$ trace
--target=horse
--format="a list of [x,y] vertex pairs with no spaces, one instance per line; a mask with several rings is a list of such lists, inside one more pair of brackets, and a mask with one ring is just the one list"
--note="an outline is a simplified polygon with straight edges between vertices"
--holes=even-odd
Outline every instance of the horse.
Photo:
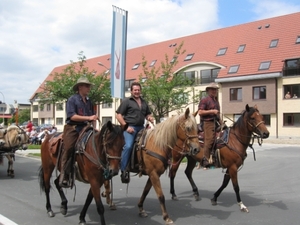
[[[100,216],[101,225],[105,225],[104,208],[100,196],[100,188],[106,180],[110,179],[119,173],[119,163],[121,158],[121,154],[124,143],[123,131],[127,129],[127,126],[114,125],[111,121],[107,121],[98,132],[93,128],[85,130],[88,135],[84,142],[77,142],[76,146],[79,146],[79,152],[77,151],[75,155],[75,169],[76,179],[82,182],[91,184],[86,200],[79,217],[79,225],[86,225],[85,216],[91,202],[94,198],[96,203],[97,211]],[[61,169],[58,162],[63,144],[62,133],[47,134],[41,146],[41,165],[39,171],[39,181],[41,190],[45,192],[46,196],[46,209],[49,217],[53,217],[55,216],[52,210],[50,200],[50,180],[55,167],[60,171]],[[54,183],[61,198],[61,204],[60,211],[63,215],[67,215],[67,205],[68,201],[62,189],[59,185],[59,174]],[[80,137],[86,137],[81,132]]]
[[[215,192],[213,197],[211,200],[212,205],[217,205],[217,199],[221,193],[227,186],[230,180],[232,181],[233,187],[239,207],[242,212],[249,212],[248,208],[243,203],[240,196],[240,191],[237,174],[244,162],[247,155],[246,151],[249,146],[254,150],[252,146],[255,137],[256,137],[261,146],[262,139],[265,139],[269,137],[269,132],[264,123],[263,117],[260,113],[256,105],[250,108],[247,104],[239,119],[230,127],[225,132],[227,135],[227,142],[220,137],[216,157],[219,162],[219,166],[226,170],[221,187]],[[203,154],[203,143],[200,142],[201,150],[197,155],[186,155],[187,161],[187,165],[185,171],[185,173],[192,187],[193,193],[196,200],[199,200],[199,194],[198,189],[192,177],[193,168],[194,170],[196,163],[202,162]],[[184,157],[183,155],[176,152],[176,145],[173,151],[173,163],[170,169],[170,191],[173,200],[177,200],[174,187],[174,180],[180,163]],[[250,143],[251,139],[252,143]]]
[[22,150],[26,150],[28,146],[27,146],[29,142],[29,137],[23,129],[18,126],[14,125],[11,125],[5,129],[1,129],[0,134],[0,164],[4,163],[3,162],[3,155],[4,157],[5,155],[8,160],[7,176],[10,176],[12,179],[15,175],[14,172],[13,163],[14,159],[15,161],[15,151],[21,148]]
[[[133,149],[130,165],[127,167],[130,172],[137,173],[141,176],[144,175],[148,175],[148,179],[138,203],[139,216],[144,218],[148,216],[143,207],[144,201],[153,185],[158,198],[162,212],[163,218],[166,224],[172,224],[173,222],[166,211],[165,200],[160,181],[160,177],[166,170],[172,156],[172,146],[179,146],[178,154],[186,154],[187,151],[191,154],[196,154],[200,151],[197,132],[197,124],[194,116],[190,112],[189,108],[187,108],[184,114],[177,115],[169,118],[163,122],[155,125],[153,129],[147,129],[147,127],[138,134]],[[106,188],[105,194],[108,202],[111,202],[109,195],[110,189],[107,190],[108,184]],[[140,138],[139,134],[142,134]]]

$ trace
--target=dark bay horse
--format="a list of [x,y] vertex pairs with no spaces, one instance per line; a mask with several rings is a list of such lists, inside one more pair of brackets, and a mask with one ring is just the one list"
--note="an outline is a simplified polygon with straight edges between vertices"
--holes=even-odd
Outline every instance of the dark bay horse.
[[[85,148],[82,153],[76,153],[75,157],[76,167],[76,179],[83,182],[91,184],[85,204],[80,214],[79,221],[80,219],[79,225],[86,225],[85,216],[91,202],[94,198],[96,203],[97,211],[100,216],[101,225],[105,225],[104,212],[104,208],[101,199],[100,192],[100,188],[106,180],[110,179],[114,176],[118,174],[122,150],[124,143],[123,131],[128,128],[119,126],[112,124],[110,121],[103,125],[103,126],[99,132],[93,131],[87,140]],[[50,202],[50,179],[55,166],[59,171],[60,169],[57,163],[59,155],[59,151],[53,150],[53,142],[55,134],[47,135],[41,147],[41,165],[39,174],[39,178],[41,190],[45,191],[46,197],[46,209],[49,217],[54,217]],[[61,198],[61,206],[60,210],[63,215],[67,215],[67,204],[68,202],[62,189],[59,185],[59,175],[54,182]]]
[[146,132],[144,141],[141,141],[140,145],[136,146],[138,150],[134,152],[136,160],[133,166],[130,166],[130,172],[138,173],[140,176],[144,175],[148,175],[149,177],[144,188],[142,195],[138,203],[139,213],[140,217],[147,217],[147,214],[143,207],[144,201],[153,185],[153,187],[158,197],[164,220],[166,224],[172,224],[173,222],[168,215],[165,204],[165,200],[160,181],[160,177],[168,167],[168,165],[172,156],[172,146],[178,146],[178,153],[183,154],[186,152],[191,152],[196,155],[199,151],[199,145],[197,131],[197,124],[193,115],[191,114],[189,109],[186,109],[185,113],[180,115],[174,116],[169,118],[165,121],[156,125],[153,129],[145,129],[144,131]]
[[7,176],[9,176],[13,178],[15,176],[14,171],[13,164],[15,157],[15,152],[20,149],[25,150],[27,149],[29,141],[29,137],[23,129],[18,126],[14,125],[10,125],[12,126],[9,126],[5,129],[0,129],[0,164],[4,163],[3,162],[3,157],[5,156],[8,160]]
[[[212,205],[217,205],[217,199],[221,193],[227,186],[230,180],[232,181],[233,187],[236,194],[237,201],[241,211],[245,212],[249,212],[248,208],[242,203],[240,195],[240,189],[238,183],[238,179],[237,172],[242,165],[247,155],[246,151],[255,135],[259,140],[264,139],[269,137],[269,132],[264,123],[263,117],[259,112],[257,106],[251,107],[247,104],[242,114],[236,122],[229,129],[228,138],[228,142],[223,141],[218,145],[219,153],[216,155],[219,160],[220,167],[225,168],[226,170],[221,187],[214,193],[214,196],[211,200]],[[197,201],[199,198],[199,194],[198,189],[192,177],[192,172],[197,162],[201,163],[203,156],[203,143],[201,144],[201,151],[196,155],[186,155],[187,161],[187,166],[185,170],[185,173],[192,187],[193,193]],[[174,181],[179,164],[184,157],[176,152],[176,145],[173,151],[173,163],[170,169],[170,192],[172,196],[172,199],[177,199],[174,187]]]

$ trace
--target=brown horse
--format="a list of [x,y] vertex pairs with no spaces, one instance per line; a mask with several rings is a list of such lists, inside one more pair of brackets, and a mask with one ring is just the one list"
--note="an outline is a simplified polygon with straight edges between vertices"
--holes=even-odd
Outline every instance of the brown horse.
[[18,126],[12,125],[8,127],[8,128],[0,130],[0,164],[4,163],[3,162],[3,157],[5,156],[8,160],[7,176],[9,176],[13,178],[15,176],[14,171],[13,164],[15,157],[15,151],[21,148],[22,150],[26,150],[29,142],[29,137],[23,129]]
[[[139,213],[140,217],[148,217],[143,207],[144,201],[153,185],[153,187],[157,195],[161,208],[164,220],[166,224],[172,224],[173,222],[168,215],[165,204],[165,200],[160,181],[160,177],[166,170],[172,156],[172,146],[178,146],[178,153],[183,154],[186,152],[190,152],[196,155],[199,151],[199,146],[196,121],[193,115],[191,114],[189,109],[186,109],[185,113],[180,115],[174,116],[169,118],[165,121],[156,125],[153,129],[146,129],[142,131],[146,132],[143,140],[143,135],[136,144],[133,151],[135,160],[130,166],[130,172],[139,173],[139,175],[148,175],[149,177],[145,186],[141,197],[138,203]],[[110,202],[110,198],[106,196],[108,198],[107,202]],[[110,191],[109,189],[106,194]]]
[[[80,225],[86,225],[85,216],[91,202],[94,197],[96,203],[97,211],[100,216],[101,225],[105,225],[104,210],[100,195],[100,187],[103,185],[104,181],[109,179],[118,174],[119,168],[119,163],[121,158],[121,154],[124,143],[123,131],[128,128],[115,125],[109,121],[101,128],[100,132],[97,132],[93,129],[86,141],[85,148],[81,149],[81,151],[75,155],[76,173],[76,179],[83,182],[91,184],[85,204],[80,214]],[[53,149],[57,134],[50,134],[52,135],[47,135],[41,147],[41,160],[42,164],[40,168],[39,178],[41,190],[45,191],[46,197],[46,207],[49,218],[54,216],[51,206],[49,192],[50,194],[50,179],[55,166],[60,171],[60,167],[58,161],[60,151]],[[62,189],[59,185],[59,175],[54,182],[61,198],[61,206],[60,210],[63,215],[66,215],[67,211],[67,204],[68,202]]]
[[[230,180],[231,179],[239,207],[244,212],[249,212],[246,206],[242,203],[240,195],[240,190],[238,182],[237,172],[242,165],[247,155],[246,151],[248,147],[252,147],[251,140],[254,141],[254,137],[258,138],[260,144],[262,139],[269,137],[269,132],[264,123],[263,117],[259,112],[257,106],[251,107],[247,104],[242,114],[239,118],[228,130],[228,142],[222,140],[218,147],[216,158],[219,159],[219,167],[226,168],[226,172],[221,186],[214,194],[214,196],[211,200],[212,205],[217,205],[217,199],[221,193],[227,186]],[[185,173],[192,187],[193,193],[197,201],[199,198],[199,194],[198,189],[192,177],[192,172],[197,162],[201,163],[203,156],[203,149],[196,155],[186,155],[187,161],[187,166],[185,170]],[[177,199],[174,187],[174,181],[179,164],[184,157],[176,152],[176,145],[173,151],[173,163],[170,169],[170,192],[173,200]],[[201,150],[204,144],[200,142]]]

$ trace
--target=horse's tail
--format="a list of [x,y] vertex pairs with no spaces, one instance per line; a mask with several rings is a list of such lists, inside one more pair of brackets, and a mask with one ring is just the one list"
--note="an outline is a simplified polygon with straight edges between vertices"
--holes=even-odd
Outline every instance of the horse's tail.
[[39,169],[39,174],[38,179],[40,186],[40,190],[41,192],[45,192],[45,188],[44,175],[43,167],[41,165]]

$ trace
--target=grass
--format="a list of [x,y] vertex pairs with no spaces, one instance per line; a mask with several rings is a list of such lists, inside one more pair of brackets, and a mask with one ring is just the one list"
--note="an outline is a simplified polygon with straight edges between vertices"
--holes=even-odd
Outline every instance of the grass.
[[40,149],[41,147],[41,145],[28,145],[28,149]]

